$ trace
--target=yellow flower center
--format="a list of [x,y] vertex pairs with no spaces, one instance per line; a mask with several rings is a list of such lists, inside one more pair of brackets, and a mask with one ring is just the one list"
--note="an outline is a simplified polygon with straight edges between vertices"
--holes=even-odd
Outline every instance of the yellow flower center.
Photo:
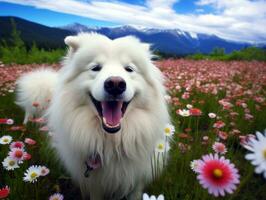
[[10,162],[9,160],[9,165],[12,166],[16,165],[15,164],[15,161],[11,160]]
[[6,138],[3,139],[4,142],[8,142],[9,140]]
[[223,173],[221,169],[215,169],[213,172],[214,177],[217,178],[221,178],[223,175]]
[[264,148],[263,155],[266,161],[266,148],[265,150]]
[[162,150],[163,148],[164,150],[164,145],[163,144],[159,144],[158,147],[158,149]]
[[166,127],[164,130],[166,134],[169,134],[171,131],[169,127]]
[[32,179],[36,178],[37,177],[37,173],[33,172],[32,172],[30,176]]

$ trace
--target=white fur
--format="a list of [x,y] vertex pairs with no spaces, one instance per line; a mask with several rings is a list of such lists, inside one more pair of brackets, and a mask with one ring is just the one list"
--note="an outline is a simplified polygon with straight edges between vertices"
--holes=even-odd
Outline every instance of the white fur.
[[[51,69],[39,69],[35,71],[27,73],[23,75],[18,79],[16,83],[17,87],[16,95],[16,104],[23,108],[25,111],[24,123],[27,123],[29,118],[37,117],[41,117],[44,113],[47,108],[53,92],[57,79],[57,72]],[[38,107],[34,107],[33,105],[34,101],[40,105]]]
[[[53,132],[54,146],[65,166],[81,189],[84,197],[90,196],[90,200],[113,199],[119,199],[123,197],[136,200],[141,198],[142,189],[147,182],[151,181],[152,176],[151,163],[156,141],[163,138],[163,131],[165,124],[169,122],[169,117],[164,97],[165,91],[163,85],[163,78],[161,73],[150,61],[151,55],[146,44],[133,37],[125,37],[113,40],[98,34],[89,34],[83,33],[76,36],[66,37],[65,42],[70,48],[68,54],[63,63],[63,67],[58,73],[58,81],[54,87],[45,81],[41,84],[55,89],[48,112],[49,125]],[[123,95],[126,100],[132,99],[121,122],[121,130],[115,134],[109,134],[104,131],[96,110],[87,93],[91,93],[99,102],[104,98],[103,81],[110,76],[120,76],[127,82],[127,89]],[[89,178],[83,177],[86,169],[84,162],[92,153],[98,153],[101,157],[103,166],[91,172]],[[103,67],[100,72],[95,72],[90,69],[96,63],[101,63]],[[22,97],[37,93],[35,88],[29,88],[29,94],[23,93]],[[125,71],[124,65],[130,65],[135,71],[131,73]]]

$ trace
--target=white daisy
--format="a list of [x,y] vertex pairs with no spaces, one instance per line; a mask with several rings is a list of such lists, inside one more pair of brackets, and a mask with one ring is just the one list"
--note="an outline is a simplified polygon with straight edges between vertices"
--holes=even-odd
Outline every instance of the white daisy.
[[17,160],[14,159],[8,156],[9,157],[6,157],[2,163],[4,168],[9,171],[9,170],[13,170],[17,168],[19,168],[19,166]]
[[194,107],[190,104],[188,104],[185,106],[189,109],[193,108]]
[[14,124],[14,120],[12,119],[7,119],[6,124],[10,125]]
[[56,193],[52,195],[49,197],[49,200],[63,200],[64,198],[64,196],[63,195],[59,193]]
[[0,140],[0,144],[8,144],[12,141],[12,137],[8,135],[5,135],[1,137]]
[[155,151],[159,153],[169,152],[168,151],[170,150],[170,146],[168,142],[164,140],[159,140],[156,144]]
[[190,167],[193,171],[197,173],[199,169],[199,167],[201,160],[194,160],[190,162]]
[[164,133],[166,137],[170,137],[174,134],[175,130],[175,127],[171,124],[166,124],[165,128],[164,129]]
[[164,195],[162,195],[162,194],[157,197],[157,198],[153,195],[149,197],[150,196],[146,193],[143,194],[143,199],[141,200],[164,200]]
[[250,151],[252,152],[247,154],[246,154],[245,158],[251,161],[252,165],[256,166],[255,171],[255,173],[260,174],[261,174],[261,172],[266,180],[266,129],[264,132],[264,136],[262,133],[258,132],[256,132],[257,139],[253,138],[250,139],[249,145],[246,145],[245,148]]
[[179,109],[178,112],[178,114],[184,117],[186,117],[190,116],[190,114],[189,110],[185,109],[181,109],[183,110]]
[[215,118],[216,116],[216,114],[214,113],[210,113],[207,115],[211,118]]
[[30,166],[24,174],[25,176],[23,178],[24,181],[27,182],[33,183],[37,181],[37,179],[41,174],[41,170],[39,169],[42,169],[38,166],[31,166],[31,168]]

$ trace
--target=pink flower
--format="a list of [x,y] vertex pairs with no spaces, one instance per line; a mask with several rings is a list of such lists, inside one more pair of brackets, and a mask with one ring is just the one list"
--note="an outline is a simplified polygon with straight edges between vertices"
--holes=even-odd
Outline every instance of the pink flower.
[[186,99],[190,98],[190,93],[188,92],[184,92],[182,96],[182,99]]
[[210,155],[205,155],[203,156],[201,161],[198,162],[198,168],[197,172],[198,174],[197,178],[202,186],[203,188],[208,189],[209,194],[211,194],[217,197],[220,195],[224,197],[226,192],[231,194],[236,189],[236,185],[237,183],[238,185],[240,176],[239,177],[238,171],[235,167],[229,160],[224,158],[223,156],[219,158],[218,154],[212,155],[214,154],[208,154]]
[[175,88],[177,91],[181,90],[181,87],[178,85],[176,85]]
[[19,141],[14,141],[16,142],[12,142],[10,145],[10,149],[12,150],[14,148],[24,149],[25,146],[23,142]]
[[12,131],[17,131],[25,129],[24,128],[24,126],[11,126],[9,130]]
[[36,123],[43,124],[47,122],[47,120],[43,118],[33,118],[35,119],[30,119],[31,122]]
[[218,134],[219,138],[223,139],[221,140],[226,140],[228,138],[228,134],[227,133],[223,131],[219,131]]
[[215,152],[216,153],[225,154],[227,152],[227,148],[226,147],[223,143],[217,142],[215,142],[212,147]]
[[247,108],[248,107],[246,103],[241,103],[241,105],[243,108]]
[[196,108],[191,108],[189,111],[191,116],[199,116],[203,113],[202,112],[200,109]]
[[203,142],[202,140],[201,144],[206,145],[209,143],[209,137],[207,136],[203,136],[202,138]]
[[254,99],[256,102],[261,103],[265,101],[265,99],[266,98],[262,97],[255,96]]
[[180,142],[178,142],[178,148],[182,154],[183,153],[184,153],[188,151],[188,149],[189,151],[191,147],[188,145],[184,143]]
[[50,170],[45,166],[40,166],[40,168],[41,176],[45,176],[49,174]]
[[234,104],[231,104],[228,100],[224,99],[222,99],[218,101],[221,106],[222,104],[223,108],[223,109],[228,110],[230,110],[231,107],[232,109],[233,105]]
[[248,148],[252,146],[251,144],[251,140],[256,138],[256,136],[251,134],[247,134],[249,135],[240,135],[239,138],[240,139],[240,143],[244,148]]
[[225,123],[223,121],[219,120],[220,121],[216,121],[213,126],[214,128],[218,128],[219,129],[225,126]]
[[41,131],[48,132],[49,131],[49,127],[48,126],[44,126],[38,129]]
[[229,133],[232,135],[239,135],[241,133],[238,129],[234,129]]
[[25,153],[23,149],[18,148],[14,148],[9,152],[9,156],[14,159],[18,161],[18,162],[22,162],[24,159],[24,157]]
[[32,158],[31,154],[30,154],[26,152],[25,152],[23,156],[23,159],[26,160],[30,160]]
[[25,138],[24,142],[29,145],[35,145],[36,143],[36,141],[30,138]]
[[0,189],[0,199],[2,199],[7,198],[10,192],[10,189],[7,185],[6,187]]
[[250,114],[246,113],[244,117],[245,117],[246,120],[250,120],[254,118],[254,116]]

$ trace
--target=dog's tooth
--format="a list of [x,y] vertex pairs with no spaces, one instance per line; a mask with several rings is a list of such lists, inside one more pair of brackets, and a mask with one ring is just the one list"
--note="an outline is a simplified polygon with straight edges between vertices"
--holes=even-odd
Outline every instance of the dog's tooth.
[[103,117],[103,121],[106,126],[107,124],[105,117]]

